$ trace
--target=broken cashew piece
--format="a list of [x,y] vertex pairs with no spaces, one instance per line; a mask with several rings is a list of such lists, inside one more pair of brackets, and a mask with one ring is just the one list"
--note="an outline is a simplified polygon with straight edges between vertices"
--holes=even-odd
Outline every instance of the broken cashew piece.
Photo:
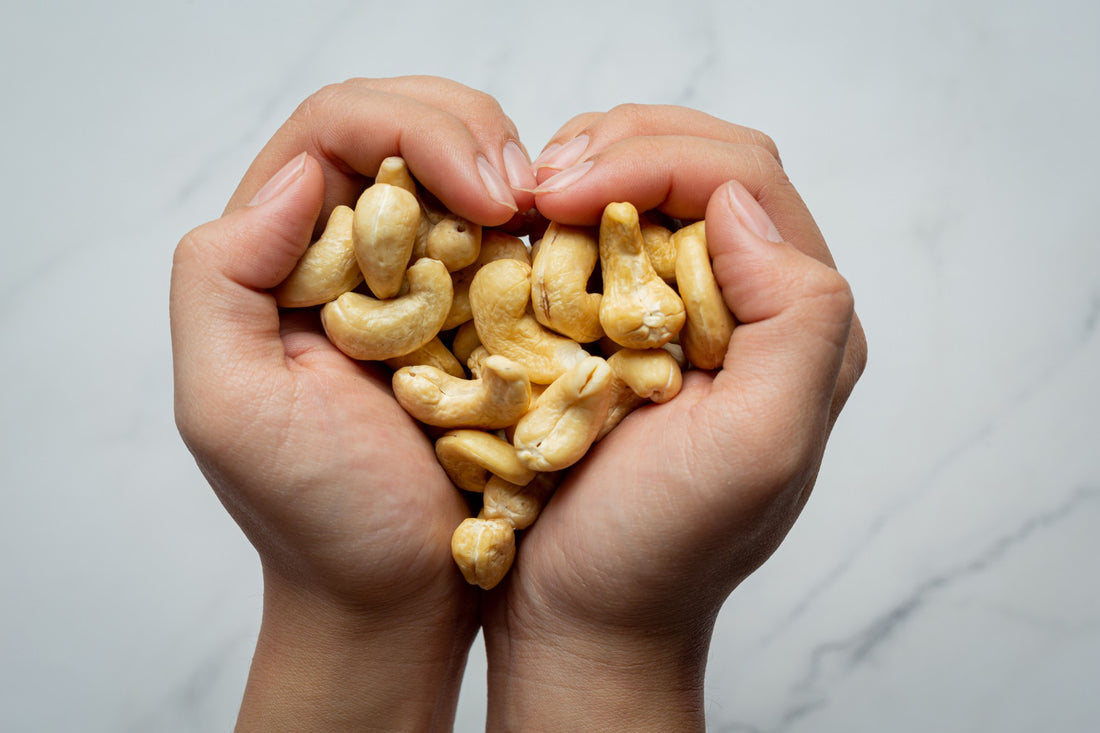
[[452,555],[466,581],[485,590],[493,588],[506,576],[514,561],[516,548],[513,525],[504,519],[467,518],[459,524],[452,536],[451,545]]
[[330,340],[349,357],[362,360],[384,360],[405,355],[425,345],[435,337],[449,310],[452,298],[451,276],[441,262],[422,258],[407,270],[406,276],[410,290],[405,294],[390,300],[379,300],[357,292],[347,292],[321,309],[322,325]]
[[590,343],[600,339],[605,334],[599,320],[601,293],[587,292],[587,284],[599,260],[598,234],[590,228],[562,225],[552,222],[544,234],[532,263],[531,286],[531,300],[534,314],[539,323],[580,343]]
[[673,236],[677,248],[676,277],[679,291],[685,307],[686,321],[681,332],[679,341],[685,356],[693,365],[701,369],[716,369],[722,365],[735,325],[735,319],[725,301],[714,275],[708,251],[704,221],[699,221],[677,231]]
[[609,338],[627,348],[643,349],[659,347],[673,339],[679,332],[685,320],[684,305],[677,292],[659,277],[646,255],[636,207],[629,203],[610,203],[604,210],[600,227],[599,246],[604,285],[604,293],[600,307],[600,322]]
[[595,440],[605,420],[609,408],[613,373],[606,360],[596,356],[589,356],[559,377],[540,395],[531,408],[516,424],[513,439],[518,458],[526,467],[538,471],[555,471],[566,468],[580,460]]
[[385,183],[375,183],[365,190],[356,203],[353,224],[353,238],[357,262],[365,280],[372,293],[379,299],[388,299],[398,295],[412,253],[420,221],[420,204],[415,195],[401,187]]
[[404,367],[393,374],[392,383],[394,394],[399,404],[414,418],[427,425],[449,428],[464,427],[492,430],[505,428],[515,423],[528,409],[531,399],[531,388],[526,372],[520,365],[500,355],[491,355],[482,363],[479,378],[470,380],[453,376],[433,367],[425,366]]
[[278,306],[294,308],[316,306],[332,301],[344,293],[353,290],[363,279],[355,255],[352,236],[353,209],[344,205],[337,205],[330,214],[323,232],[317,240],[309,246],[288,277],[272,291]]
[[525,485],[534,478],[535,472],[522,464],[517,457],[516,450],[510,443],[486,431],[471,429],[455,429],[447,432],[436,441],[435,447],[437,458],[452,481],[459,489],[481,493],[491,475],[496,475],[512,483]]
[[529,311],[531,267],[526,263],[511,259],[501,259],[485,264],[475,275],[470,288],[470,300],[474,323],[481,342],[490,353],[503,355],[523,365],[528,371],[530,381],[547,385],[587,357],[587,353],[581,345],[542,326]]

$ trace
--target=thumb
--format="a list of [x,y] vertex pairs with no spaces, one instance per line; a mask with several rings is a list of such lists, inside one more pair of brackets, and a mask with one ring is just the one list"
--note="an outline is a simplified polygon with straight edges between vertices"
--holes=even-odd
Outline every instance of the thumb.
[[759,203],[738,182],[731,182],[718,189],[709,202],[706,214],[706,234],[717,282],[737,321],[723,365],[712,385],[713,395],[727,398],[706,401],[717,410],[729,411],[718,418],[742,422],[750,419],[758,438],[767,445],[783,444],[799,451],[820,442],[829,422],[830,409],[853,317],[853,298],[847,282],[836,270],[785,242]]
[[171,280],[170,311],[174,360],[178,376],[202,380],[246,361],[283,359],[278,310],[267,290],[285,279],[308,246],[323,202],[323,173],[317,161],[303,152],[285,165],[256,195],[250,203],[185,234],[174,252]]

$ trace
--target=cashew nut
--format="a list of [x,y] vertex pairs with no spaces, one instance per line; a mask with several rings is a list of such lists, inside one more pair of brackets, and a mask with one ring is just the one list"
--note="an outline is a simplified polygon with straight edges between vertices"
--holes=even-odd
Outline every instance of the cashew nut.
[[405,355],[425,345],[435,337],[449,310],[452,298],[451,276],[441,262],[421,258],[406,273],[409,292],[385,302],[357,292],[347,292],[321,309],[322,324],[328,337],[339,349],[352,358],[363,360],[383,360]]
[[405,190],[414,195],[418,194],[417,185],[408,168],[406,161],[401,156],[391,156],[384,159],[381,163],[375,178],[375,183],[383,183],[396,186]]
[[404,367],[419,366],[431,366],[455,377],[464,378],[466,373],[462,365],[453,353],[438,337],[434,337],[425,345],[407,354],[384,360],[387,366],[396,371]]
[[561,472],[540,472],[525,486],[515,485],[496,476],[490,477],[483,493],[483,505],[478,517],[485,519],[506,519],[518,530],[526,529],[536,520],[546,502],[562,478]]
[[375,183],[365,190],[356,203],[353,224],[353,235],[356,258],[364,278],[372,293],[379,299],[393,298],[399,292],[405,271],[411,256],[419,225],[420,205],[415,195],[400,187],[385,183]]
[[322,235],[308,248],[287,278],[272,291],[278,305],[282,307],[308,307],[324,304],[355,288],[363,279],[356,260],[352,237],[353,210],[349,206],[339,205],[331,212]]
[[704,221],[699,221],[677,231],[673,236],[677,248],[676,275],[678,287],[686,312],[686,320],[679,340],[685,356],[693,365],[702,369],[716,369],[722,365],[735,324],[735,320],[726,303],[714,276],[708,252]]
[[471,355],[475,349],[481,346],[480,338],[478,337],[475,325],[471,319],[458,327],[454,334],[451,347],[451,351],[461,364],[466,365]]
[[606,359],[613,372],[610,402],[607,416],[597,436],[597,440],[602,439],[628,415],[646,402],[662,403],[672,399],[679,392],[682,385],[681,368],[675,357],[669,350],[671,344],[659,349],[636,350],[630,349],[619,349]]
[[491,353],[504,355],[526,367],[532,382],[548,384],[588,356],[586,351],[573,340],[555,333],[541,326],[529,311],[531,267],[525,263],[510,259],[501,259],[486,264],[478,272],[471,283],[470,298],[474,322],[481,342]]
[[582,458],[596,438],[605,420],[610,402],[612,371],[607,362],[599,356],[589,356],[566,372],[547,387],[530,409],[516,424],[513,440],[518,458],[527,467],[537,471],[554,471],[566,468]]
[[482,492],[491,474],[499,476],[512,483],[525,485],[534,478],[535,472],[522,464],[517,456],[516,450],[510,443],[491,433],[473,429],[455,429],[447,432],[436,441],[435,449],[438,460],[454,484],[461,489],[474,492]]
[[601,293],[587,292],[587,284],[599,260],[598,233],[588,228],[551,223],[541,240],[532,264],[531,283],[531,298],[534,314],[539,323],[580,343],[597,341],[604,333],[599,320]]
[[479,378],[470,380],[455,377],[433,367],[425,366],[404,367],[393,374],[392,384],[395,398],[409,414],[421,422],[432,426],[449,428],[464,427],[490,430],[504,428],[516,422],[528,409],[531,398],[530,384],[525,369],[500,354],[487,357],[482,365]]
[[426,256],[443,261],[449,271],[454,272],[470,265],[476,261],[480,252],[482,233],[482,226],[453,214],[449,214],[433,225],[426,239]]
[[504,519],[469,518],[459,524],[452,536],[452,555],[466,581],[487,590],[496,586],[506,575],[515,560],[515,542],[513,525]]
[[664,280],[669,283],[675,283],[675,270],[676,252],[675,243],[672,238],[672,231],[663,225],[650,221],[642,221],[640,226],[646,253],[656,273]]
[[628,203],[613,203],[605,207],[601,222],[599,244],[604,286],[604,293],[600,307],[600,321],[609,338],[623,346],[638,349],[659,347],[674,338],[682,327],[685,319],[683,302],[674,290],[658,276],[646,255],[636,207]]

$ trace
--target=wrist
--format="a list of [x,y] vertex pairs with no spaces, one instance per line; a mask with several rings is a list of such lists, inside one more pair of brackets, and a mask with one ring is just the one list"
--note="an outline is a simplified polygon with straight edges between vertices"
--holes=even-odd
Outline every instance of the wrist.
[[344,730],[431,731],[451,730],[468,651],[478,630],[472,603],[463,610],[458,603],[433,605],[430,614],[410,614],[397,620],[389,613],[385,618],[303,591],[265,574],[263,618],[236,731],[340,731]]
[[711,630],[710,623],[669,632],[560,628],[532,633],[515,627],[514,619],[508,629],[490,625],[484,628],[488,661],[489,731],[550,731],[585,730],[654,731],[704,731],[704,677]]

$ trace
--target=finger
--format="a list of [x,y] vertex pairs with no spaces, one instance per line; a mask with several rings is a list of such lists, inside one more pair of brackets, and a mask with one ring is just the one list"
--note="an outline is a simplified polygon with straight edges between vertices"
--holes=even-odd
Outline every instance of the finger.
[[432,76],[404,76],[392,78],[371,79],[360,78],[348,80],[351,84],[407,96],[445,111],[464,122],[494,168],[505,176],[521,212],[533,206],[533,196],[530,192],[536,184],[529,154],[513,121],[507,116],[497,100],[492,96],[449,79]]
[[578,163],[627,138],[674,135],[694,137],[760,147],[779,162],[780,156],[774,141],[767,135],[757,130],[729,122],[697,110],[675,105],[654,105],[622,104],[603,114],[590,113],[577,116],[558,131],[534,163],[540,184],[552,174]]
[[355,82],[327,86],[304,101],[267,144],[245,176],[231,200],[227,212],[241,206],[284,161],[303,149],[318,159],[323,165],[326,192],[325,211],[340,203],[353,204],[367,179],[375,175],[383,159],[391,155],[403,156],[417,180],[456,213],[478,223],[491,226],[507,222],[519,208],[508,185],[488,156],[500,162],[503,147],[512,132],[506,122],[498,125],[498,138],[490,145],[478,140],[463,120],[442,109],[406,95],[375,89]]
[[176,248],[171,276],[170,313],[174,362],[181,395],[204,391],[212,375],[222,376],[243,361],[257,365],[256,374],[261,374],[263,365],[282,366],[285,358],[279,331],[279,315],[273,297],[266,291],[286,278],[308,245],[323,198],[323,173],[319,163],[304,153],[291,161],[261,188],[251,203],[187,233]]
[[672,217],[687,220],[702,220],[712,193],[728,180],[738,180],[757,198],[784,238],[823,262],[833,264],[832,258],[813,217],[776,158],[760,146],[712,139],[674,135],[656,137],[632,137],[615,143],[582,163],[542,183],[536,191],[536,206],[548,219],[567,224],[591,225],[598,222],[607,204],[616,201],[630,201],[641,211],[657,209]]
[[706,233],[713,260],[714,273],[726,301],[737,321],[722,369],[714,376],[709,397],[695,406],[708,414],[707,425],[752,425],[755,429],[740,431],[738,440],[755,441],[745,453],[760,458],[763,464],[784,466],[793,477],[815,469],[831,422],[833,402],[848,346],[853,314],[853,298],[847,282],[835,270],[784,242],[764,211],[744,186],[733,181],[716,191],[706,211]]

